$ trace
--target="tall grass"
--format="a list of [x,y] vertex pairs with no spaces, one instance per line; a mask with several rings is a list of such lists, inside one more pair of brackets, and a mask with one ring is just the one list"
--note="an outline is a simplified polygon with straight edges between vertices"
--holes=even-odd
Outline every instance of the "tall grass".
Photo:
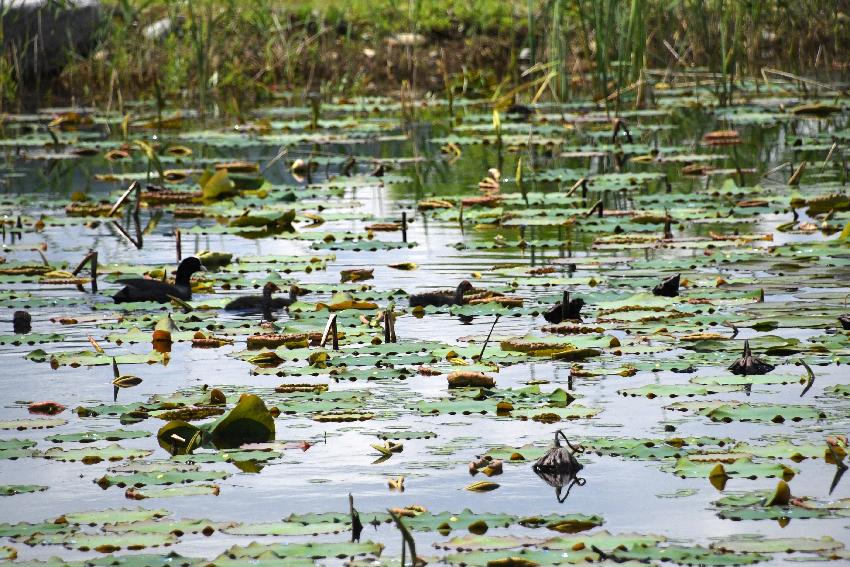
[[[585,84],[598,100],[620,104],[618,93],[627,90],[639,92],[646,68],[665,68],[671,72],[698,69],[710,72],[720,104],[730,103],[737,82],[742,75],[758,76],[764,66],[777,66],[797,74],[846,75],[848,51],[850,47],[850,3],[846,0],[794,2],[758,0],[547,0],[528,16],[546,41],[537,43],[546,46],[546,53],[537,53],[537,60],[555,62],[559,73],[570,77],[570,81],[557,82],[563,87],[555,95],[563,95],[565,84]],[[573,72],[577,66],[589,73]],[[564,45],[571,46],[571,53],[565,53]]]
[[[721,103],[730,102],[741,76],[758,76],[765,65],[824,80],[847,72],[850,52],[850,0],[576,0],[469,0],[463,3],[446,0],[294,0],[104,0],[109,14],[99,44],[91,53],[73,55],[50,91],[57,97],[103,106],[114,99],[151,98],[156,91],[173,104],[240,116],[257,103],[287,94],[305,102],[308,93],[353,95],[396,92],[404,80],[421,92],[445,93],[446,85],[459,85],[470,95],[471,85],[508,90],[502,82],[524,83],[523,67],[555,69],[558,75],[548,83],[546,96],[560,100],[587,93],[616,111],[628,97],[639,104],[647,69],[662,69],[668,76],[684,70],[706,70]],[[24,98],[28,87],[16,74],[12,49],[0,53],[0,106]],[[145,37],[140,31],[166,17],[171,30],[162,37]],[[425,43],[410,45],[396,41],[401,33],[420,34]],[[518,54],[526,47],[530,57],[521,61]]]

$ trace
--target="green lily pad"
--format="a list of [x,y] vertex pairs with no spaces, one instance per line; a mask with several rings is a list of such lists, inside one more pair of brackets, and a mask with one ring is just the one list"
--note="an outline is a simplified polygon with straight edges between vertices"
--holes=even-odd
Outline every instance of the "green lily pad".
[[57,434],[48,436],[44,439],[57,443],[71,442],[90,443],[100,441],[118,441],[128,439],[135,439],[149,437],[152,435],[150,432],[141,430],[93,430],[89,431],[77,433]]
[[714,421],[730,422],[735,421],[748,421],[781,423],[787,421],[797,422],[806,419],[822,419],[826,417],[825,413],[812,406],[771,405],[767,404],[741,404],[737,405],[724,405],[701,413]]
[[24,439],[6,439],[0,441],[0,459],[8,459],[13,460],[28,457],[36,456],[40,453],[33,448],[37,444],[34,440]]
[[46,450],[41,456],[44,458],[60,461],[79,461],[85,464],[92,464],[103,461],[117,461],[125,459],[134,459],[143,458],[152,454],[152,451],[139,449],[128,449],[116,444],[112,444],[105,447],[93,447],[74,449],[70,449],[55,447]]
[[268,535],[279,536],[312,536],[324,534],[334,534],[351,530],[350,524],[340,523],[305,523],[286,521],[276,522],[252,524],[244,524],[224,529],[223,532],[235,535],[241,535],[264,536]]
[[197,470],[193,471],[172,471],[148,473],[138,473],[118,475],[107,474],[95,481],[104,489],[112,486],[125,487],[130,486],[135,487],[179,484],[200,481],[209,482],[226,478],[231,475],[224,471],[217,471],[213,470],[205,471]]
[[64,419],[58,418],[35,418],[31,419],[21,419],[0,421],[0,429],[10,430],[47,429],[64,425],[68,422]]
[[220,487],[214,484],[198,483],[193,483],[185,485],[160,487],[156,486],[129,487],[125,493],[125,496],[136,500],[141,500],[151,498],[165,498],[189,496],[218,496],[220,492]]
[[[746,459],[740,459],[728,464],[722,464],[727,476],[753,479],[760,478],[781,478],[789,481],[796,474],[795,470],[782,464],[768,463],[756,463]],[[695,462],[683,456],[669,469],[675,474],[683,478],[708,478],[716,466],[716,462]]]
[[96,551],[100,553],[111,553],[123,549],[141,549],[150,547],[169,546],[178,542],[177,537],[172,534],[159,534],[155,533],[137,534],[128,533],[117,537],[113,534],[90,534],[73,533],[69,534],[35,534],[27,540],[28,544],[33,545],[58,544],[70,549],[76,549],[82,551]]
[[62,516],[63,521],[70,525],[86,525],[91,526],[123,522],[140,522],[165,517],[170,513],[166,510],[146,509],[142,508],[130,509],[123,508],[121,509],[108,509],[95,511],[68,513]]
[[234,546],[228,549],[223,555],[232,559],[256,558],[266,554],[266,557],[275,556],[279,558],[295,558],[300,557],[317,559],[326,558],[340,558],[367,555],[380,555],[384,545],[368,541],[359,543],[339,542],[276,544],[263,544],[254,542],[246,546]]
[[824,536],[818,539],[812,538],[772,538],[752,537],[731,538],[713,542],[711,547],[722,551],[736,553],[775,553],[816,552],[837,551],[844,548],[844,544],[828,536]]
[[631,388],[619,390],[618,393],[625,396],[654,398],[657,397],[687,397],[700,396],[741,391],[744,387],[731,385],[718,385],[708,386],[693,384],[658,385],[654,384],[650,384],[639,388]]
[[0,485],[0,496],[9,496],[28,493],[39,492],[47,490],[48,486],[36,485]]

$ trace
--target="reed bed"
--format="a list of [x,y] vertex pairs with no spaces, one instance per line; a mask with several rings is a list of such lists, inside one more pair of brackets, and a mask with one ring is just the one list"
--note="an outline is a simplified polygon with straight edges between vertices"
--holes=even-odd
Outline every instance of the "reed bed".
[[[548,74],[545,91],[519,90],[519,97],[537,95],[562,100],[590,92],[598,99],[616,106],[624,89],[642,96],[648,70],[662,70],[662,79],[676,73],[701,71],[714,81],[721,105],[733,96],[736,82],[743,76],[760,76],[764,68],[831,81],[846,76],[850,50],[850,1],[677,0],[472,0],[462,3],[445,0],[300,0],[292,2],[265,0],[113,0],[105,3],[106,17],[90,52],[70,54],[64,67],[38,93],[38,104],[71,101],[120,108],[128,99],[153,98],[238,117],[259,102],[290,95],[346,96],[397,92],[402,84],[417,92],[464,91],[464,95],[487,95],[529,82],[529,75],[540,69]],[[6,50],[0,57],[0,103],[6,112],[32,102],[32,80],[21,76],[16,50]]]

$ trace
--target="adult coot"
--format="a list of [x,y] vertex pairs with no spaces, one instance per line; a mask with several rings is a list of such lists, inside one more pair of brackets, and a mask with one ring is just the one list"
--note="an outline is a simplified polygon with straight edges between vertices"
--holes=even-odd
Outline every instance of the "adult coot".
[[192,295],[190,277],[196,272],[205,270],[197,257],[191,256],[182,260],[178,267],[174,284],[146,278],[123,279],[118,281],[126,286],[113,296],[114,301],[118,303],[142,301],[154,301],[162,303],[170,302],[172,296],[182,300],[190,300]]

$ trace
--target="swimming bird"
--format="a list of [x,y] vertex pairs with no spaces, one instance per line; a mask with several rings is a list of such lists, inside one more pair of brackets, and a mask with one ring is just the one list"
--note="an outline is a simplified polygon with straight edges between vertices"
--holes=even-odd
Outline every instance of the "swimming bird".
[[577,298],[571,300],[569,297],[569,292],[564,292],[563,300],[557,303],[542,315],[546,321],[553,324],[561,323],[564,319],[581,319],[580,312],[585,303],[583,299]]
[[191,256],[181,261],[178,267],[174,285],[165,282],[146,278],[121,279],[117,281],[125,286],[113,296],[114,301],[118,303],[142,301],[153,301],[161,303],[169,302],[172,296],[182,300],[190,300],[192,295],[190,277],[196,272],[205,270],[197,257]]
[[249,295],[240,297],[233,300],[225,306],[225,310],[230,311],[257,312],[263,312],[285,308],[289,306],[297,300],[297,286],[291,286],[289,296],[275,298],[271,295],[275,292],[282,290],[273,282],[269,282],[264,285],[261,295]]
[[410,307],[440,306],[461,305],[464,303],[464,294],[474,289],[472,285],[469,281],[465,280],[459,284],[455,290],[443,290],[432,292],[427,292],[409,296],[409,303]]

